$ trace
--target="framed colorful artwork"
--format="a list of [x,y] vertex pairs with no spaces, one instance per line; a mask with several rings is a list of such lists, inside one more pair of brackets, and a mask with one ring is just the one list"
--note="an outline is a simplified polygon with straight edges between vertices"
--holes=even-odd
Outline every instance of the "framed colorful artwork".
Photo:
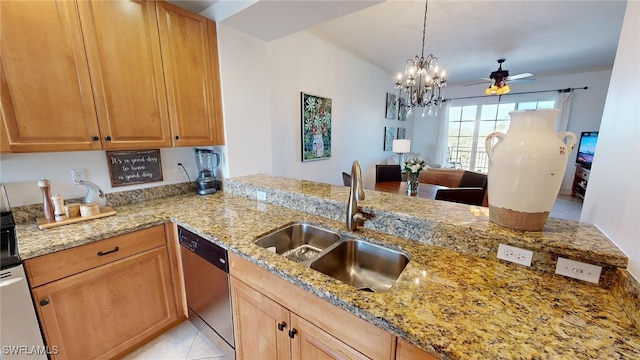
[[301,91],[301,126],[302,132],[301,136],[302,162],[327,159],[331,157],[331,143],[332,101],[331,99],[305,93]]

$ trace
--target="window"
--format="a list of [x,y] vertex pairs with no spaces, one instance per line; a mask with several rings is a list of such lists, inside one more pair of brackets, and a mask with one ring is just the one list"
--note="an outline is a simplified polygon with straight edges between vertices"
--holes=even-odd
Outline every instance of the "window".
[[451,167],[484,173],[488,172],[488,159],[485,148],[485,137],[493,132],[507,132],[509,125],[509,112],[517,110],[554,108],[555,100],[540,101],[506,102],[491,104],[475,104],[456,106],[449,106],[448,111],[448,144],[447,163]]

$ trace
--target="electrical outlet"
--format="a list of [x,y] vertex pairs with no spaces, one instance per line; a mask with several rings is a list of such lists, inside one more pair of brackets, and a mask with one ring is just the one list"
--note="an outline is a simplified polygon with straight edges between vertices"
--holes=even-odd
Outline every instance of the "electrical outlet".
[[532,261],[533,253],[532,251],[508,245],[503,244],[499,244],[497,256],[500,259],[516,263],[522,265],[530,267]]
[[569,277],[593,283],[598,284],[602,269],[603,267],[559,257],[557,263],[555,273]]
[[86,178],[85,169],[72,169],[71,171],[72,179],[74,183],[74,184],[78,184],[82,181],[86,181],[87,180]]
[[184,172],[186,170],[183,170],[181,162],[177,162],[175,163],[175,167],[174,169],[176,174],[180,174]]
[[256,190],[256,196],[257,200],[264,201],[266,201],[266,193],[263,191]]

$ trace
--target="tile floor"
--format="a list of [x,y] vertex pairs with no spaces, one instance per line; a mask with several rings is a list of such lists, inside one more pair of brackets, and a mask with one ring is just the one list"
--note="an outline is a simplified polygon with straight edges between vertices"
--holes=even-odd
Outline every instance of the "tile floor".
[[217,349],[200,333],[196,327],[186,320],[123,358],[123,360],[226,360],[223,354]]
[[[147,359],[162,360],[225,360],[224,355],[219,351],[188,321],[184,321],[178,325],[135,351],[124,358],[124,360],[143,360]],[[582,200],[578,198],[573,198],[569,195],[559,195],[550,213],[550,217],[572,220],[578,221],[582,210]]]
[[569,195],[564,195],[560,194],[557,198],[551,211],[549,217],[570,220],[579,221],[582,209],[582,199],[577,197],[573,198]]

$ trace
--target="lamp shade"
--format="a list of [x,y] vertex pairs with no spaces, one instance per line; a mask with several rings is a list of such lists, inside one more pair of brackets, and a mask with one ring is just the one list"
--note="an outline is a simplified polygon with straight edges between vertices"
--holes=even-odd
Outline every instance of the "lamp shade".
[[397,153],[406,153],[410,152],[410,143],[411,141],[407,139],[394,139],[392,143],[392,152]]

